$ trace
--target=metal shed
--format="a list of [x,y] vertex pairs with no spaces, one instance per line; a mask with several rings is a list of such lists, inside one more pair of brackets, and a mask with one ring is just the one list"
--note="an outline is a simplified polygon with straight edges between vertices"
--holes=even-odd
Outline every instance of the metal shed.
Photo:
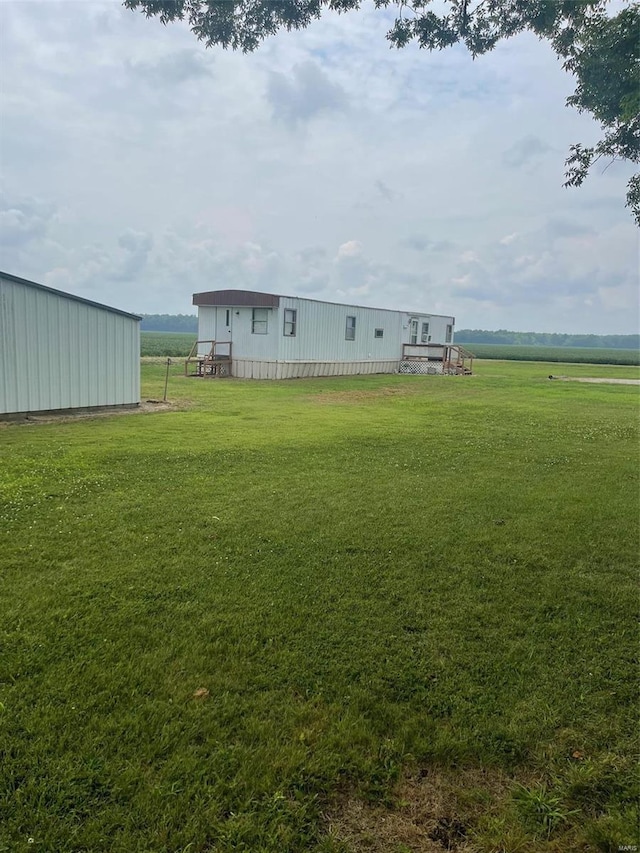
[[0,272],[0,415],[108,407],[137,406],[140,400],[140,317],[6,273]]

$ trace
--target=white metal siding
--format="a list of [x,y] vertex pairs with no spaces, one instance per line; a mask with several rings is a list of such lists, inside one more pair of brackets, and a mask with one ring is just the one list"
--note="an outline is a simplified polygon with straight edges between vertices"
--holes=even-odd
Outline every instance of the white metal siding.
[[[236,309],[224,307],[202,306],[198,308],[198,341],[213,341],[226,342],[234,339],[232,333],[234,322],[237,318],[235,314]],[[210,345],[203,344],[198,347],[198,354],[203,355],[209,352]],[[227,310],[229,314],[229,326],[226,325]],[[228,348],[222,348],[221,352],[226,353]]]
[[258,310],[267,312],[267,334],[252,334],[252,307],[232,307],[232,359],[243,358],[258,360],[277,359],[278,347],[278,309],[267,308]]
[[425,346],[408,344],[404,348],[404,356],[412,358],[416,357],[436,359],[443,359],[445,354],[445,346],[435,345],[432,343],[427,351],[424,347]]
[[[216,326],[216,307],[206,306],[202,306],[198,308],[198,341],[206,341],[215,340]],[[209,351],[210,345],[203,344],[198,346],[198,355],[204,355]]]
[[137,404],[140,398],[140,354],[139,323],[136,319],[29,285],[2,278],[0,282],[0,413],[29,412],[98,406]]
[[[325,361],[343,362],[400,358],[401,316],[399,312],[363,307],[326,303],[292,297],[283,297],[281,301],[280,311],[281,317],[279,332],[279,356],[280,360]],[[297,311],[297,322],[296,337],[283,335],[284,309],[293,309]],[[346,340],[346,316],[356,317],[355,340]],[[374,332],[377,327],[383,329],[383,338],[375,338]]]
[[[422,343],[421,336],[423,322],[429,322],[429,329],[430,343],[437,343],[442,344],[446,343],[446,331],[447,325],[451,325],[453,332],[454,322],[454,318],[450,316],[417,314],[402,313],[403,323],[402,343],[410,343],[410,322],[412,318],[418,319],[417,342],[418,344]],[[450,343],[454,342],[452,333],[452,339]]]

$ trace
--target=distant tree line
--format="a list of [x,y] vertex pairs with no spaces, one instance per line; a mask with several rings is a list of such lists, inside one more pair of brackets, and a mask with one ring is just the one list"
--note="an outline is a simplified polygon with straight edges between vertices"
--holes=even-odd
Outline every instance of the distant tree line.
[[520,332],[505,330],[492,331],[472,329],[456,330],[455,341],[462,344],[481,344],[535,346],[570,347],[627,349],[640,349],[640,335],[587,335],[548,333]]
[[180,314],[176,315],[162,314],[141,314],[142,319],[141,328],[142,331],[181,332],[197,333],[198,329],[198,320],[196,315],[188,315]]

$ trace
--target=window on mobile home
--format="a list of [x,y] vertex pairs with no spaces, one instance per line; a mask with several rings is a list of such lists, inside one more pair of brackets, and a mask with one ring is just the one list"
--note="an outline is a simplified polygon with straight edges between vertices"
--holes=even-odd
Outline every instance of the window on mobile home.
[[345,336],[346,340],[355,340],[356,318],[355,316],[346,316],[346,329]]
[[297,314],[297,310],[285,309],[284,314],[284,330],[283,332],[284,336],[296,336]]
[[251,328],[252,334],[267,334],[268,328],[268,309],[264,308],[254,308],[252,311],[252,326]]

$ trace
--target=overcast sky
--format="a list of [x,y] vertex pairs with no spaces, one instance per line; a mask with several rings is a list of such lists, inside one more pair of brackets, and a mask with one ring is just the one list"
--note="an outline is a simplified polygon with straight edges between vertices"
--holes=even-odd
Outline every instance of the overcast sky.
[[638,232],[623,200],[630,167],[621,163],[598,169],[581,189],[562,189],[564,161],[571,143],[596,141],[598,125],[564,105],[573,83],[547,45],[523,35],[474,62],[461,47],[431,55],[412,46],[396,52],[384,39],[392,18],[371,8],[344,16],[329,14],[302,33],[280,34],[249,56],[204,48],[183,24],[163,25],[112,3],[1,2],[0,41],[0,269],[130,311],[150,313],[192,313],[191,295],[198,290],[245,288],[335,301],[456,315],[456,327],[599,333],[638,332]]

